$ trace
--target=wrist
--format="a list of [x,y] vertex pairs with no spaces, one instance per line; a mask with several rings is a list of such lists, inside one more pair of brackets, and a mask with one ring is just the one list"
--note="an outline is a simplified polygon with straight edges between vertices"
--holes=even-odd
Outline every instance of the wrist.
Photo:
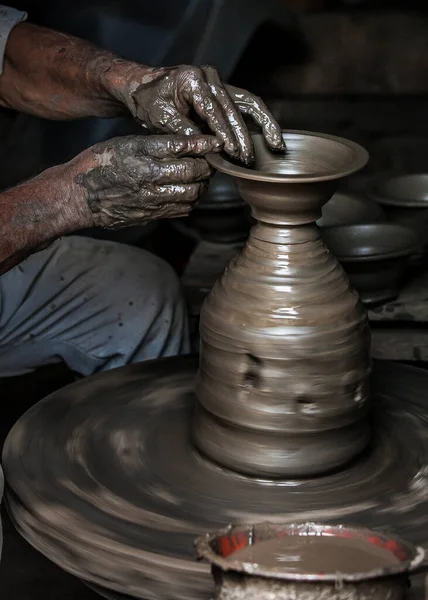
[[54,177],[58,182],[59,190],[62,195],[62,211],[65,225],[69,229],[68,233],[79,230],[89,228],[93,226],[93,217],[88,202],[88,191],[79,183],[80,176],[96,166],[91,158],[91,153],[84,151],[69,162],[53,168],[52,171],[55,170]]
[[101,74],[102,82],[102,86],[106,94],[114,101],[118,103],[124,112],[130,112],[134,117],[136,114],[136,109],[133,99],[133,95],[141,85],[148,84],[155,80],[164,73],[165,69],[152,67],[129,61],[126,61],[116,57],[112,62],[111,67]]
[[82,190],[75,182],[73,166],[67,165],[61,165],[47,170],[36,177],[16,187],[9,189],[1,194],[0,204],[2,209],[2,221],[0,225],[0,273],[4,272],[5,268],[9,268],[33,252],[47,246],[56,239],[62,236],[92,226],[92,216]]

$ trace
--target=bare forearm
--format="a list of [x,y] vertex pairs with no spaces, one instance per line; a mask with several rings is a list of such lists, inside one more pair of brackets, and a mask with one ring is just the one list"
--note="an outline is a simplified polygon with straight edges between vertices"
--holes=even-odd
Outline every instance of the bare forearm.
[[7,43],[3,74],[0,78],[0,105],[6,107],[50,119],[71,119],[91,116],[102,117],[113,117],[122,113],[126,110],[110,91],[121,84],[116,80],[136,74],[143,78],[146,67],[122,60],[113,54],[72,36],[28,23],[23,23],[16,26],[11,32]]
[[70,174],[73,169],[72,163],[47,170],[37,177],[17,187],[11,189],[0,194],[0,274],[9,270],[31,254],[47,246],[58,237],[86,227],[91,224],[90,212],[80,186],[76,184]]

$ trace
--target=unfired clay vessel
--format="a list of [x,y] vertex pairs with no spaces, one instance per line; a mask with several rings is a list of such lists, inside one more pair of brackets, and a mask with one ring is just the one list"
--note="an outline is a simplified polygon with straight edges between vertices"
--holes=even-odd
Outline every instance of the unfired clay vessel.
[[425,264],[428,249],[427,245],[428,235],[428,173],[417,173],[415,174],[400,174],[376,178],[368,187],[367,191],[370,198],[382,206],[388,220],[412,229],[418,235],[418,248],[411,260],[416,264],[420,263]]
[[365,305],[381,304],[395,299],[399,293],[409,259],[418,247],[418,238],[416,233],[411,229],[395,223],[374,223],[365,224],[323,228],[323,239],[327,246],[343,266],[349,278],[352,285],[359,294],[362,301]]
[[362,194],[353,191],[343,190],[335,193],[331,199],[325,204],[322,210],[322,217],[317,221],[317,225],[322,228],[327,227],[381,222],[387,219],[382,209],[377,203],[370,200]]
[[211,157],[210,162],[216,168],[235,177],[241,196],[250,204],[256,223],[241,254],[233,260],[204,303],[201,315],[201,351],[197,387],[198,404],[193,433],[196,447],[216,463],[239,472],[260,477],[306,477],[335,469],[351,460],[366,447],[370,436],[367,418],[370,360],[370,338],[366,315],[342,268],[325,247],[315,222],[320,217],[322,207],[334,193],[338,180],[364,166],[368,159],[367,151],[352,142],[327,135],[289,131],[283,133],[288,148],[285,155],[268,150],[261,135],[255,135],[256,164],[254,170],[236,166],[223,156]]

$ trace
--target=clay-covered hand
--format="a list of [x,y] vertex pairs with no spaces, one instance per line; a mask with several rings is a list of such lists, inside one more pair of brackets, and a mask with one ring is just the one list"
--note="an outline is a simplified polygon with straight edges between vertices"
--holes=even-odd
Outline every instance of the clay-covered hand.
[[224,84],[213,67],[198,67],[185,65],[171,68],[149,69],[139,74],[137,70],[126,78],[125,88],[118,92],[135,118],[150,131],[158,131],[188,135],[202,133],[191,117],[192,113],[207,124],[210,129],[224,144],[225,150],[230,156],[250,165],[254,159],[254,150],[252,140],[241,113],[249,114],[261,128],[268,145],[274,150],[280,151],[285,149],[280,127],[261,99],[244,90]]
[[90,215],[88,225],[106,228],[118,228],[139,225],[154,219],[186,216],[206,187],[208,181],[213,171],[203,157],[209,153],[220,151],[223,144],[213,136],[199,135],[187,137],[183,135],[143,136],[138,135],[115,138],[98,144],[85,151],[72,161],[76,183],[82,190]]

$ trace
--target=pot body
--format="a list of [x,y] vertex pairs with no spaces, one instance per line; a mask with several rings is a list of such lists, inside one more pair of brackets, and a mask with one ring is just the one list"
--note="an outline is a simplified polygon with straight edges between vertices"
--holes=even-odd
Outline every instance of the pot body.
[[366,314],[343,269],[325,247],[318,228],[314,223],[333,191],[330,184],[274,184],[254,185],[260,182],[238,180],[241,195],[251,204],[256,223],[241,254],[232,261],[205,301],[201,315],[201,349],[197,388],[198,403],[193,432],[195,443],[201,452],[217,463],[232,470],[258,477],[308,477],[335,469],[351,460],[366,447],[369,437],[367,414],[369,394],[368,381],[370,369],[370,336]]
[[328,582],[297,582],[258,577],[232,572],[222,572],[217,567],[213,567],[213,573],[216,589],[215,600],[273,600],[322,600],[403,600],[407,588],[408,580],[406,575],[375,579],[358,582],[342,582],[341,584]]

